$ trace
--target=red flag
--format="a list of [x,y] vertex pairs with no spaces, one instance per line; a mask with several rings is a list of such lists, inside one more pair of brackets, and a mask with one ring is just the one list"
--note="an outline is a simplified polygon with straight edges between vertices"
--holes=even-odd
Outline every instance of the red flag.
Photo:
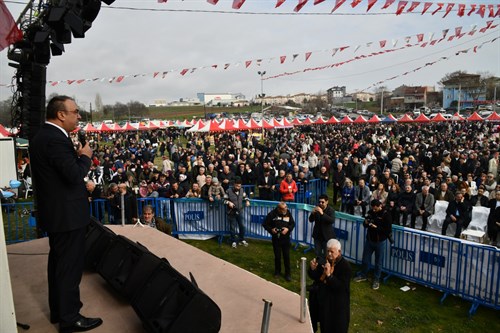
[[475,13],[476,8],[476,4],[471,4],[471,6],[470,4],[471,8],[467,15],[468,16],[470,16],[474,11]]
[[439,11],[441,10],[444,5],[443,3],[437,3],[438,8],[432,12],[432,15],[434,15]]
[[380,47],[383,48],[384,48],[386,44],[386,40],[381,40],[380,42],[379,40]]
[[411,12],[415,9],[420,5],[420,2],[417,2],[413,1],[410,7],[407,12]]
[[456,4],[452,3],[448,3],[445,14],[443,17],[443,18],[447,16],[450,12],[454,6]]
[[0,51],[12,44],[23,39],[23,34],[21,30],[17,26],[10,12],[2,0],[0,0]]
[[305,61],[307,61],[310,57],[312,53],[313,52],[306,52],[305,57]]
[[346,0],[336,0],[336,2],[335,6],[332,10],[331,12],[333,13],[335,11],[342,5],[344,4]]
[[483,18],[484,18],[485,10],[486,9],[484,4],[480,4],[482,5],[479,5],[479,10],[478,8],[477,14],[478,14]]
[[189,70],[190,69],[184,69],[179,73],[184,76]]
[[494,6],[495,5],[490,4],[488,5],[489,13],[488,17],[495,17]]
[[315,0],[313,4],[316,5],[321,3],[326,0]]
[[367,12],[370,10],[377,1],[378,0],[368,0],[368,3]]
[[217,4],[219,0],[207,0],[207,2],[213,5],[216,5]]
[[155,77],[160,73],[158,72],[154,72],[153,77],[153,78],[157,78]]
[[168,1],[166,0],[158,0],[158,3],[165,3]]
[[396,13],[396,15],[400,15],[403,11],[407,4],[407,1],[399,1],[398,6]]
[[500,5],[497,5],[497,13],[496,11],[495,17],[500,16]]
[[299,12],[305,5],[308,1],[309,0],[299,0],[298,4],[297,5],[294,9],[295,12]]
[[277,0],[277,2],[275,6],[275,8],[277,8],[281,6],[286,0]]
[[417,38],[418,42],[422,42],[424,37],[424,34],[422,33],[418,34],[417,33]]
[[247,68],[251,65],[252,61],[251,60],[249,61],[245,61],[245,67]]
[[286,58],[286,56],[280,56],[280,63],[283,64],[285,62]]
[[230,63],[226,63],[224,66],[225,71],[230,65]]
[[459,4],[458,11],[457,15],[460,17],[464,16],[465,12],[465,9],[466,5],[464,4]]
[[434,3],[427,2],[424,4],[424,8],[421,14],[423,15],[433,4]]
[[462,27],[456,27],[455,30],[455,35],[457,36],[461,34]]
[[240,9],[242,5],[243,5],[246,0],[234,0],[233,3],[232,8],[235,9]]
[[386,2],[384,6],[383,5],[382,9],[386,9],[387,8],[395,2],[395,0],[386,0]]
[[352,9],[353,8],[357,6],[358,4],[362,2],[362,0],[353,0],[351,4]]
[[124,79],[124,76],[122,75],[118,77],[117,76],[116,82],[119,83]]

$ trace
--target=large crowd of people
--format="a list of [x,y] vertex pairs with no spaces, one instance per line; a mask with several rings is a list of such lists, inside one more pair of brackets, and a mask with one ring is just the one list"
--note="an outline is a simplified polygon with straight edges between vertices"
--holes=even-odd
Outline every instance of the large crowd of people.
[[[343,212],[365,215],[371,199],[380,200],[392,214],[393,223],[414,225],[415,219],[421,215],[426,229],[427,217],[433,213],[433,202],[440,200],[453,202],[460,191],[469,217],[472,206],[490,206],[496,203],[495,197],[498,187],[500,141],[498,135],[498,124],[486,122],[443,122],[439,123],[332,125],[304,126],[266,131],[263,137],[246,132],[189,133],[177,128],[155,131],[89,134],[94,151],[90,179],[105,186],[104,196],[110,198],[115,184],[126,184],[129,191],[135,190],[142,197],[200,197],[218,203],[238,178],[244,186],[251,186],[254,197],[266,200],[272,198],[294,202],[298,184],[304,184],[313,179],[321,179],[333,188],[332,205],[338,205]],[[496,242],[497,223],[491,223],[490,240]],[[463,228],[471,220],[466,217],[461,217]],[[161,162],[154,163],[157,156],[161,156]],[[424,193],[425,205],[421,200]]]

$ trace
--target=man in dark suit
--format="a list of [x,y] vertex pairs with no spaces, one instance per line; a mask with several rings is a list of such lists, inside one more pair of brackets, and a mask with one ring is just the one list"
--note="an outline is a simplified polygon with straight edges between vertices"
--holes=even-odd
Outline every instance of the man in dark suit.
[[335,221],[335,210],[328,205],[329,197],[325,194],[321,194],[318,199],[318,204],[313,210],[309,217],[309,222],[314,223],[312,235],[314,242],[316,256],[319,257],[325,258],[327,249],[326,245],[329,240],[335,237],[333,226]]
[[450,223],[456,223],[456,230],[454,236],[455,238],[459,238],[462,230],[466,228],[470,222],[470,215],[469,206],[464,201],[463,194],[457,191],[455,195],[455,200],[451,201],[448,206],[446,212],[446,217],[443,224],[442,229],[442,235],[446,235],[447,229]]
[[495,198],[490,200],[489,204],[490,212],[488,219],[488,236],[490,240],[490,245],[497,246],[498,231],[500,228],[500,191],[495,192]]
[[92,151],[88,144],[75,150],[72,142],[68,134],[76,128],[80,119],[79,111],[74,100],[66,96],[56,96],[49,101],[46,112],[46,122],[38,131],[30,143],[30,152],[35,192],[37,201],[37,218],[39,227],[48,233],[50,249],[48,260],[48,279],[50,318],[51,323],[59,323],[61,333],[90,330],[102,324],[101,318],[87,318],[78,313],[81,307],[79,287],[83,271],[86,228],[90,220],[89,204],[84,179],[90,168]]
[[434,213],[434,207],[435,203],[434,196],[429,193],[429,187],[424,185],[421,192],[416,195],[415,203],[413,206],[413,211],[411,217],[411,228],[415,228],[415,223],[418,216],[422,216],[422,230],[426,231],[428,221],[428,217]]
[[274,198],[274,194],[276,183],[276,178],[271,173],[271,172],[270,168],[267,168],[263,170],[263,174],[258,177],[257,179],[257,183],[259,191],[259,199],[262,200],[273,200]]

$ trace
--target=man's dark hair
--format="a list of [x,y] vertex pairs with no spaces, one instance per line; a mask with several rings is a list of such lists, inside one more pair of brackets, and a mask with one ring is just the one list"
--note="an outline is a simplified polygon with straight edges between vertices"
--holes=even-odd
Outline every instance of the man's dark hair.
[[327,202],[329,201],[329,198],[327,194],[321,194],[318,198],[318,200],[323,199]]
[[56,119],[57,117],[57,112],[60,111],[66,111],[66,109],[64,103],[68,100],[73,100],[73,98],[63,95],[59,96],[54,97],[48,102],[46,110],[46,119]]
[[376,199],[375,199],[373,200],[372,200],[370,204],[372,207],[375,206],[381,206],[382,204],[380,200]]

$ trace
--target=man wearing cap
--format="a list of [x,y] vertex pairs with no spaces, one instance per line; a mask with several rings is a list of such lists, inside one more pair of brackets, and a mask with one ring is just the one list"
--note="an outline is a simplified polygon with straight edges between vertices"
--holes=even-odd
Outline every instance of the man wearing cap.
[[366,238],[363,251],[362,269],[353,280],[356,282],[366,281],[372,255],[375,252],[375,267],[374,278],[371,289],[378,290],[381,276],[381,270],[385,252],[384,253],[385,244],[391,233],[392,218],[390,213],[386,211],[382,204],[378,199],[373,199],[370,204],[372,208],[367,212],[367,216],[362,225],[367,229],[366,234]]

